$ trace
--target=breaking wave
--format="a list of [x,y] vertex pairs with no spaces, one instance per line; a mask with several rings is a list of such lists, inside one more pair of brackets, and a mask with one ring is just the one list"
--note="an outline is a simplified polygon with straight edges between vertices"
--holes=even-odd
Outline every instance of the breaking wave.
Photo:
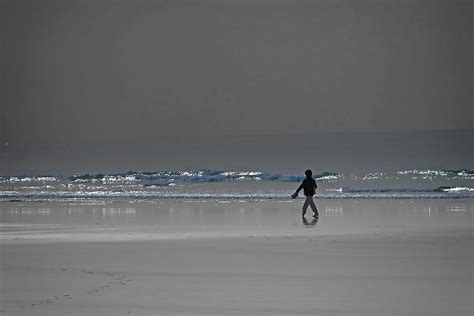
[[[259,171],[226,171],[207,169],[209,170],[187,171],[157,171],[153,172],[137,171],[131,171],[124,173],[117,173],[77,174],[69,176],[61,175],[32,175],[10,176],[0,176],[0,183],[33,182],[46,183],[44,182],[66,181],[77,183],[107,183],[130,182],[141,182],[149,184],[155,182],[154,184],[159,185],[163,183],[180,182],[196,183],[217,182],[240,180],[273,181],[288,182],[299,182],[304,179],[304,175],[297,175],[274,173]],[[362,175],[351,174],[345,175],[332,172],[322,172],[314,174],[315,179],[319,181],[332,181],[344,178],[352,178],[360,180],[377,180],[384,179],[391,180],[395,178],[405,177],[413,180],[422,179],[429,180],[437,178],[448,179],[474,180],[474,169],[466,169],[450,170],[446,169],[436,170],[420,170],[414,169],[394,172],[393,173],[379,172],[369,173]]]
[[454,193],[455,192],[474,192],[474,188],[464,187],[458,187],[440,186],[440,187],[424,189],[410,188],[348,188],[328,189],[328,191],[343,193],[426,193],[445,192],[449,193],[450,192]]
[[[220,182],[238,180],[278,181],[285,182],[301,182],[305,177],[301,175],[289,175],[256,171],[230,171],[208,170],[200,170],[198,171],[161,171],[153,172],[131,171],[124,173],[107,174],[103,173],[91,174],[78,174],[70,176],[55,176],[51,175],[45,176],[0,176],[0,183],[29,182],[39,182],[68,181],[76,183],[91,183],[138,182],[143,182],[149,184],[154,181],[156,185],[173,182]],[[319,181],[339,179],[339,175],[332,172],[323,172],[313,175]]]
[[467,169],[449,170],[445,169],[439,170],[421,170],[413,169],[415,170],[398,171],[397,173],[400,175],[408,175],[424,177],[446,177],[455,178],[470,179],[474,179],[474,169]]

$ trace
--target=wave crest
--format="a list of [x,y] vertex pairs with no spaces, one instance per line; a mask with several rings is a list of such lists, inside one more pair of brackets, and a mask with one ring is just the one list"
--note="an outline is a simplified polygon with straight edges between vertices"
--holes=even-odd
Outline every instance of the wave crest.
[[[260,171],[233,171],[205,169],[206,170],[188,171],[130,171],[123,173],[76,174],[71,176],[59,175],[30,175],[8,176],[0,176],[0,183],[13,183],[32,182],[43,183],[60,181],[76,183],[116,183],[139,182],[146,184],[153,184],[160,185],[173,182],[194,183],[219,182],[245,180],[266,181],[295,182],[299,182],[304,179],[304,175],[299,175],[275,173]],[[442,179],[465,180],[474,180],[474,169],[447,169],[435,170],[427,169],[425,170],[417,169],[406,170],[389,173],[385,172],[373,172],[362,175],[350,173],[346,175],[327,171],[314,174],[315,179],[319,181],[335,181],[346,178],[365,181],[382,180],[395,180],[401,177],[410,180],[427,180]]]
[[[236,180],[278,181],[287,182],[301,182],[305,177],[301,175],[290,175],[257,171],[231,171],[209,170],[200,170],[198,171],[164,171],[152,172],[130,171],[126,173],[112,174],[80,174],[67,177],[71,182],[124,182],[139,181],[146,182],[155,181],[155,183],[147,183],[147,185],[161,185],[172,182],[220,182]],[[336,173],[330,172],[315,173],[315,178],[320,181],[335,180],[341,176]]]

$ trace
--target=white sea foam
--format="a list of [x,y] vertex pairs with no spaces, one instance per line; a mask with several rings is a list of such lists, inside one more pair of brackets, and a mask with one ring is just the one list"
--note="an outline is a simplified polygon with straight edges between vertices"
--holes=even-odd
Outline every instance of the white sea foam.
[[449,188],[443,189],[443,191],[448,192],[474,192],[474,188],[464,187],[452,187],[454,188]]

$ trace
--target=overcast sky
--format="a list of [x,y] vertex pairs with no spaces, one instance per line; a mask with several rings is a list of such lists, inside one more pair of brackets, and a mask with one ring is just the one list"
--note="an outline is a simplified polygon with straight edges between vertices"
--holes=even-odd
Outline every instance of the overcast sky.
[[472,128],[472,1],[229,1],[67,1],[50,1],[0,0],[1,49],[0,140],[11,142],[54,142],[92,140],[151,138],[166,135],[222,135],[302,133]]

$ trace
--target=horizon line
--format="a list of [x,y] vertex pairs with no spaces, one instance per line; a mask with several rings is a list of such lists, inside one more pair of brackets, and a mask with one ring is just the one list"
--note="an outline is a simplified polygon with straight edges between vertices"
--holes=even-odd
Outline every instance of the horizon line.
[[0,139],[0,148],[15,145],[62,145],[73,144],[98,143],[130,142],[137,141],[158,141],[168,139],[189,139],[212,138],[223,138],[228,137],[232,138],[265,137],[284,137],[313,136],[336,135],[361,134],[365,135],[384,134],[406,134],[415,133],[419,134],[424,133],[457,132],[474,132],[474,127],[472,128],[433,129],[407,130],[366,131],[336,131],[314,132],[275,133],[260,133],[238,134],[231,134],[189,135],[159,135],[139,137],[121,138],[89,138],[70,140],[58,140],[48,141],[44,140],[38,141],[23,141],[17,142]]

